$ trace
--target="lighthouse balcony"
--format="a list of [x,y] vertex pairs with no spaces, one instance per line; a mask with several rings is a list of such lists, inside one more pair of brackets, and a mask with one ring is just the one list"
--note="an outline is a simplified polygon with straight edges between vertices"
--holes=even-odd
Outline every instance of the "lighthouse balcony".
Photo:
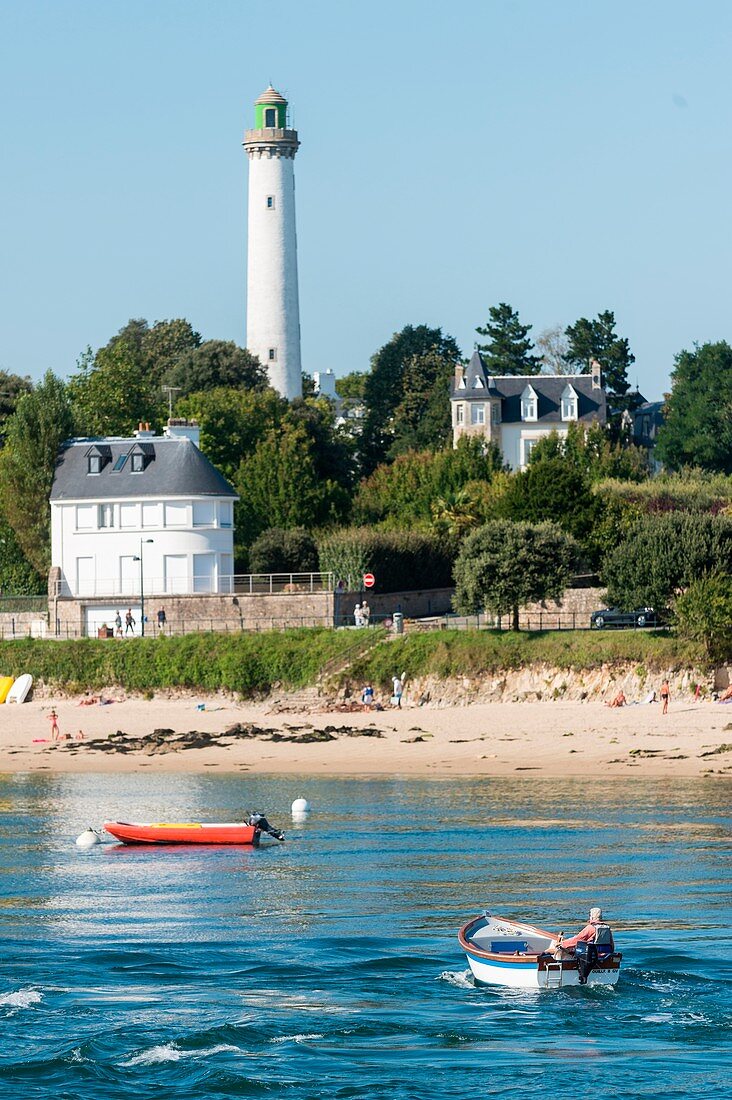
[[292,146],[296,150],[300,145],[296,130],[280,128],[264,128],[262,129],[254,129],[245,131],[244,142],[245,147],[267,146],[272,144]]

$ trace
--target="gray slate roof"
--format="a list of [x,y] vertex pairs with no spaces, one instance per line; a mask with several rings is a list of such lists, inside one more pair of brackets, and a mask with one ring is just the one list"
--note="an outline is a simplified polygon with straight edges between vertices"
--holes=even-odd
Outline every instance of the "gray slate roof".
[[[133,438],[110,438],[71,440],[63,445],[57,460],[56,471],[50,497],[51,501],[95,499],[117,499],[147,497],[163,498],[170,497],[213,496],[237,499],[237,494],[231,485],[200,450],[188,439],[155,437],[140,440]],[[134,452],[144,455],[144,470],[132,473],[130,457],[119,470],[113,469],[119,458]],[[101,474],[88,474],[88,454],[100,454],[103,461]]]
[[529,383],[537,395],[537,423],[561,422],[561,396],[567,385],[571,384],[578,396],[578,421],[606,423],[607,415],[606,395],[604,389],[592,389],[592,375],[489,376],[480,352],[475,351],[465,371],[466,386],[461,388],[452,383],[450,397],[454,400],[476,400],[501,399],[501,419],[503,423],[521,422],[521,396]]

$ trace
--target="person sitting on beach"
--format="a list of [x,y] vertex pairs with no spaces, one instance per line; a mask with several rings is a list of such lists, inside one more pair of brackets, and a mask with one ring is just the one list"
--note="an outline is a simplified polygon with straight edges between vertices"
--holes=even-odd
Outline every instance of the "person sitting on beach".
[[92,695],[88,689],[79,701],[78,706],[87,706],[94,705],[100,702],[100,697]]
[[627,704],[627,700],[622,689],[621,688],[611,702],[606,702],[605,705],[613,708],[617,707],[621,707]]
[[722,693],[719,697],[717,701],[723,703],[732,702],[732,683]]

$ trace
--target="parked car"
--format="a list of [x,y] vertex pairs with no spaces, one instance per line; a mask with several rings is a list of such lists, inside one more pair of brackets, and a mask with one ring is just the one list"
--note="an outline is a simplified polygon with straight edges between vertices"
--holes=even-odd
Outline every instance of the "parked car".
[[654,608],[646,607],[629,611],[625,611],[618,608],[607,608],[594,611],[591,615],[590,626],[595,629],[614,628],[645,627],[658,626],[660,619]]

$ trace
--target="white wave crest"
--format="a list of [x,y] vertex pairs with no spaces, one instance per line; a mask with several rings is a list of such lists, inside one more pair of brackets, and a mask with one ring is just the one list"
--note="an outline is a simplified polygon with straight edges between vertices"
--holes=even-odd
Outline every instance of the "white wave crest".
[[443,971],[439,976],[439,981],[445,981],[458,988],[465,989],[474,989],[475,985],[470,970],[463,971]]
[[174,1043],[157,1045],[119,1065],[123,1067],[127,1067],[177,1061],[188,1058],[207,1058],[223,1052],[244,1053],[239,1047],[227,1044],[220,1044],[209,1048],[193,1050],[181,1050]]
[[299,1042],[310,1040],[316,1040],[323,1039],[324,1035],[320,1033],[297,1033],[299,1034],[286,1035],[275,1037],[269,1040],[272,1043],[281,1043],[290,1041]]
[[26,989],[9,993],[4,995],[0,995],[0,1005],[6,1005],[13,1008],[20,1009],[28,1008],[33,1005],[39,1003],[43,998],[43,994],[36,990],[30,989]]

